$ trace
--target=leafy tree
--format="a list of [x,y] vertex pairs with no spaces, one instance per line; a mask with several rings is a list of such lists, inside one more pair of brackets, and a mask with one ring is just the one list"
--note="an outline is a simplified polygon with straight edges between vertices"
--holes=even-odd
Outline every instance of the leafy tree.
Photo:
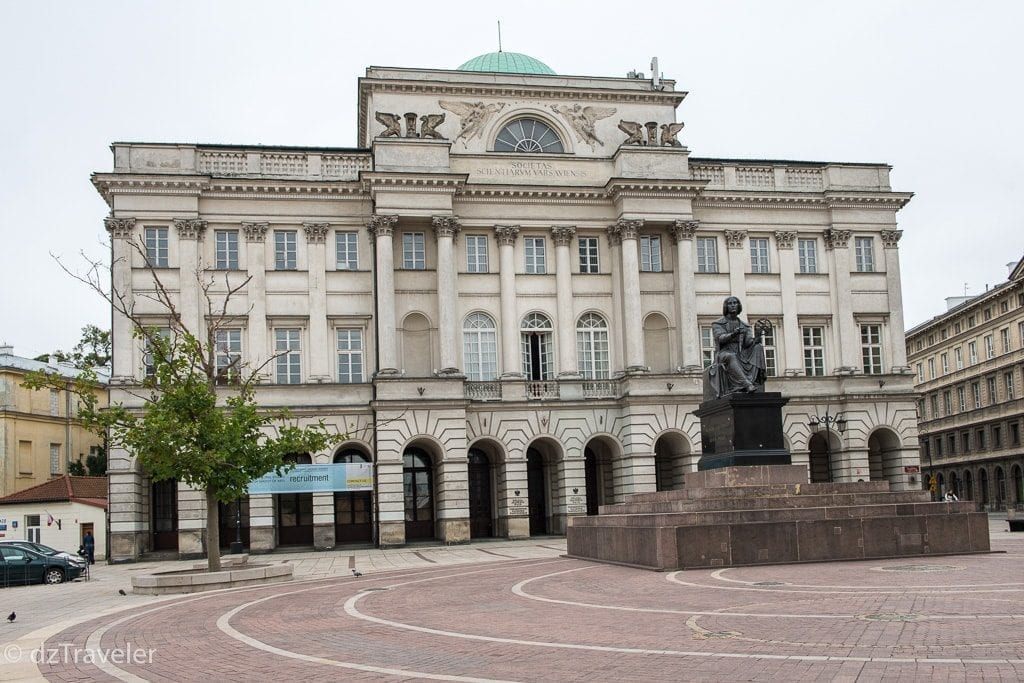
[[86,466],[79,460],[73,460],[68,463],[68,474],[74,476],[84,476],[86,473]]
[[91,453],[86,457],[85,466],[88,470],[88,476],[105,476],[107,468],[106,448],[99,448],[95,453]]
[[72,365],[77,368],[82,369],[109,365],[111,361],[111,334],[109,330],[103,330],[92,324],[83,327],[81,339],[71,352],[66,352],[59,349],[49,354],[43,354],[35,359],[44,362],[54,361]]

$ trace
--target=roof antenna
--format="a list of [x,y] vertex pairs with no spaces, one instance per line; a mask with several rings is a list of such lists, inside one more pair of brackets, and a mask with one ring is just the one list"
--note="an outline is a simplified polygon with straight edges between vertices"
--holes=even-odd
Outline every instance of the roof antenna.
[[499,52],[502,52],[501,35],[501,24],[499,19],[497,22],[498,30],[498,34]]

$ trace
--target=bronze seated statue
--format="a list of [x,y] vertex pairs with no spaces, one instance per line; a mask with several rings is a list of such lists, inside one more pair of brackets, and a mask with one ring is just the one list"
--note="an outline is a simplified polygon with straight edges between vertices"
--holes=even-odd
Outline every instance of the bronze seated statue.
[[769,321],[759,320],[755,329],[739,318],[743,306],[737,297],[729,296],[723,303],[723,317],[712,324],[712,336],[715,346],[715,355],[712,364],[706,369],[704,377],[704,400],[711,400],[741,393],[763,392],[766,375],[766,362],[762,338],[771,327]]

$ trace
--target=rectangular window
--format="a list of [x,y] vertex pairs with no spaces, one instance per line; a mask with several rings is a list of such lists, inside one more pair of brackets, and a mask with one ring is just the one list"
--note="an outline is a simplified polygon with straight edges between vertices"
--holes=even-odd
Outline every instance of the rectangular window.
[[1024,348],[1024,322],[1018,323],[1019,337],[1019,344],[1020,348]]
[[924,369],[922,363],[917,363],[917,373],[919,382],[924,382]]
[[467,272],[472,273],[485,273],[489,272],[487,236],[486,235],[466,235],[466,242],[467,264]]
[[1008,372],[1004,374],[1004,384],[1006,396],[1006,400],[1013,400],[1015,396],[1014,377],[1013,372]]
[[989,405],[993,405],[998,402],[997,385],[995,376],[986,377],[986,384],[989,401]]
[[61,474],[61,469],[60,455],[61,445],[52,443],[51,443],[49,447],[50,457],[50,470],[51,474]]
[[940,340],[946,340],[948,335],[948,330],[947,328],[943,328],[940,332]]
[[986,450],[986,437],[984,429],[978,429],[975,433],[975,442],[977,450]]
[[640,270],[644,272],[662,272],[661,244],[660,236],[646,235],[640,235]]
[[976,324],[976,316],[971,314],[968,318],[968,329],[972,329]]
[[354,231],[338,231],[335,233],[336,253],[336,269],[353,271],[358,269],[358,234]]
[[979,382],[972,382],[971,385],[972,402],[974,408],[980,408],[982,404],[981,401],[981,391]]
[[275,329],[275,347],[277,384],[297,384],[301,382],[301,354],[300,329],[295,328]]
[[145,243],[146,261],[148,266],[156,268],[165,268],[169,266],[168,251],[168,229],[161,227],[146,227],[144,235]]
[[856,268],[857,272],[874,272],[875,268],[874,263],[873,238],[869,237],[855,237],[855,246]]
[[818,273],[817,262],[817,241],[814,239],[798,239],[798,247],[799,269],[799,273]]
[[49,398],[50,416],[59,416],[59,390],[55,389],[51,389],[49,393]]
[[228,384],[237,382],[240,376],[241,352],[241,329],[220,329],[215,332],[217,384]]
[[700,336],[702,360],[702,364],[704,368],[710,367],[713,361],[715,352],[715,345],[713,337],[713,332],[711,326],[702,326],[700,329]]
[[[152,346],[148,339],[144,337],[143,342],[143,356],[144,374],[145,378],[155,378],[156,372],[156,362],[153,355]],[[155,333],[165,340],[171,340],[171,330],[168,328],[158,328]]]
[[978,360],[976,341],[972,340],[973,341],[968,342],[968,359],[969,365],[977,364]]
[[1020,439],[1019,424],[1015,422],[1009,424],[1010,434],[1010,445],[1016,446],[1020,444]]
[[337,329],[337,349],[338,383],[361,383],[363,375],[363,356],[362,329]]
[[1004,313],[1008,312],[1009,308],[1009,302],[1006,300],[1000,302],[1000,313]]
[[1010,335],[1009,328],[1004,328],[1000,330],[1001,348],[1001,353],[1005,354],[1010,351]]
[[960,321],[954,323],[954,334],[959,334],[962,330],[962,326]]
[[938,394],[933,394],[930,398],[931,410],[931,414],[933,419],[938,418]]
[[719,273],[717,253],[717,242],[716,238],[701,237],[697,239],[697,272],[704,273]]
[[[881,325],[861,325],[862,361],[864,374],[882,374],[881,338]],[[944,370],[948,371],[947,363],[943,359]],[[945,353],[942,358],[945,359]]]
[[963,368],[963,356],[961,347],[956,347],[954,350],[954,357],[956,369],[959,370]]
[[986,359],[992,359],[995,355],[993,339],[992,335],[986,335],[983,339],[985,350],[986,355]]
[[238,232],[234,230],[217,230],[215,233],[215,269],[228,269],[233,270],[239,268],[239,263]]
[[935,362],[934,358],[929,358],[927,362],[928,363],[929,379],[935,379],[936,376],[935,371]]
[[970,436],[970,432],[961,432],[962,453],[968,453],[971,449]]
[[823,334],[823,328],[815,326],[806,326],[802,328],[803,350],[805,370],[805,376],[824,376],[825,372],[824,357]]
[[770,273],[769,248],[769,240],[766,238],[750,238],[749,244],[752,273]]
[[280,230],[274,232],[275,270],[297,270],[297,231]]
[[991,307],[988,307],[990,308],[986,308],[983,312],[985,322],[986,321],[992,320],[991,319],[993,315],[993,311]]
[[777,377],[777,371],[776,349],[775,330],[774,326],[764,332],[762,339],[762,343],[765,354],[766,368],[766,377]]
[[965,412],[967,409],[966,395],[965,388],[962,386],[957,387],[957,392],[959,408],[960,412]]
[[545,237],[527,237],[524,239],[525,271],[528,274],[546,274],[546,268]]
[[425,237],[423,232],[408,232],[402,234],[403,252],[403,268],[407,270],[425,270]]
[[992,428],[992,436],[993,448],[998,448],[1002,447],[1001,427],[995,424]]
[[948,353],[943,353],[940,355],[940,359],[942,370],[942,372],[944,375],[949,373]]
[[954,455],[957,449],[956,444],[956,434],[949,434],[947,437],[948,450],[950,455]]
[[941,437],[937,437],[935,440],[935,449],[937,457],[943,457],[943,442]]
[[594,237],[582,237],[578,239],[579,257],[579,273],[595,274],[599,272],[599,265],[598,238]]
[[947,390],[943,392],[944,414],[948,416],[953,414],[952,407],[952,401],[951,392]]

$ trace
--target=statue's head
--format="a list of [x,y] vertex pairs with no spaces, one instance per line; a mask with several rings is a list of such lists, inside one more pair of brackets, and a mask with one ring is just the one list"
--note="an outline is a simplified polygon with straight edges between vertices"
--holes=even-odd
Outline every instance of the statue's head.
[[[742,305],[738,297],[730,296],[725,299],[723,303],[723,316],[732,313],[738,314],[742,312]],[[734,307],[734,311],[729,309]]]

